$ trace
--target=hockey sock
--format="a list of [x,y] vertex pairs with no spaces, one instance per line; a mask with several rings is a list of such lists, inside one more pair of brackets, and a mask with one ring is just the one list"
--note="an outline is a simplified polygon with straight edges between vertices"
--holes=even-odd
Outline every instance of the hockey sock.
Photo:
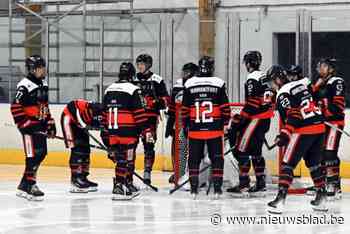
[[340,161],[338,160],[335,160],[331,161],[326,161],[326,169],[327,183],[329,183],[336,184],[339,180],[340,165]]
[[321,166],[319,165],[317,165],[309,168],[311,176],[312,179],[316,188],[321,188],[325,187],[325,178],[324,174],[322,174]]
[[239,171],[239,181],[240,185],[249,185],[250,181],[249,175],[249,171],[251,166],[251,162],[248,156],[243,155],[237,157],[238,161]]
[[196,189],[198,188],[199,182],[199,169],[189,169],[189,177],[191,188]]
[[265,159],[261,156],[253,156],[252,159],[252,163],[254,168],[255,174],[257,180],[264,180],[265,178]]
[[154,144],[146,143],[144,147],[145,147],[145,156],[144,161],[145,167],[145,171],[152,171],[153,166],[155,159],[155,157]]
[[293,180],[293,167],[290,166],[282,162],[281,169],[279,177],[279,187],[282,188],[286,188],[288,189],[291,184]]

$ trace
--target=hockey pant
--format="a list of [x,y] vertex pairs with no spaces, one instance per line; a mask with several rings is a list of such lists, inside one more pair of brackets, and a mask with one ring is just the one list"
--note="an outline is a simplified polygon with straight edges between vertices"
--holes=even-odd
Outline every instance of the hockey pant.
[[189,138],[189,158],[188,162],[190,182],[192,188],[198,188],[199,184],[199,172],[200,164],[204,156],[204,150],[206,144],[208,151],[208,155],[211,162],[212,175],[211,176],[214,187],[221,187],[223,182],[223,169],[224,165],[223,148],[223,137],[217,137],[219,138],[207,139],[205,140],[201,139],[197,139]]
[[[262,149],[265,137],[265,134],[269,131],[270,125],[270,119],[252,119],[245,122],[243,126],[238,130],[238,133],[236,133],[234,145],[235,145],[234,155],[238,162],[239,172],[239,181],[241,185],[247,185],[250,183],[249,172],[252,162],[255,174],[257,180],[265,180],[265,160],[262,154]],[[231,136],[231,140],[230,144],[233,144]]]
[[38,169],[41,163],[45,158],[47,154],[47,137],[41,134],[23,134],[22,137],[23,137],[23,141],[25,156],[25,170],[22,179],[23,183],[24,181],[30,184],[36,184],[36,177]]
[[72,121],[70,117],[63,114],[61,117],[61,122],[62,130],[65,141],[66,148],[70,148],[71,151],[69,163],[71,171],[71,178],[82,177],[86,178],[89,174],[90,166],[90,153],[89,136],[85,129],[79,127]]
[[[334,184],[335,184],[339,183],[340,179],[339,175],[340,173],[340,159],[338,156],[338,151],[341,137],[342,133],[333,128],[330,127],[326,125],[325,143],[323,160],[322,161],[322,165],[325,172],[326,176],[327,183]],[[340,129],[344,129],[344,125],[334,124],[336,127]]]
[[[127,159],[127,166],[128,172],[126,177],[128,183],[132,183],[133,181],[133,175],[135,171],[135,170],[136,150],[138,142],[134,143],[136,144],[131,144],[134,146],[133,155],[131,158],[130,154]],[[108,132],[106,131],[102,131],[101,133],[101,137],[103,142],[106,147],[110,149],[109,139]],[[112,160],[115,164],[116,163],[116,159],[115,152],[110,150],[108,153],[108,158]]]
[[293,178],[293,171],[302,158],[304,159],[306,166],[309,170],[315,187],[317,188],[321,188],[325,186],[325,176],[322,170],[321,164],[323,152],[324,134],[304,135],[294,133],[291,137],[287,146],[284,153],[280,171],[279,180],[279,187],[283,187],[287,188],[291,185]]

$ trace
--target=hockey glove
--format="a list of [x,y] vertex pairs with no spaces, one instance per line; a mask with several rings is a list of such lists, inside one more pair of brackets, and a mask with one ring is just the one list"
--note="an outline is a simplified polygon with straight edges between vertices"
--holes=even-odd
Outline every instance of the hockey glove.
[[276,138],[275,141],[277,144],[277,146],[282,147],[288,145],[289,141],[289,136],[287,135],[288,134],[282,131]]
[[57,133],[54,119],[50,119],[47,124],[47,132],[48,138],[54,138],[56,136],[56,132]]

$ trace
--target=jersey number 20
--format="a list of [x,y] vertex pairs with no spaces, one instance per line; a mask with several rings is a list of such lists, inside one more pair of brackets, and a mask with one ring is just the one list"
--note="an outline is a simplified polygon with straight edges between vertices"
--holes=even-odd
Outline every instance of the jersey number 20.
[[[195,124],[196,123],[209,123],[213,122],[213,117],[211,117],[207,116],[213,112],[213,106],[212,102],[208,101],[204,101],[202,102],[195,102],[196,114]],[[201,113],[201,107],[205,109]]]

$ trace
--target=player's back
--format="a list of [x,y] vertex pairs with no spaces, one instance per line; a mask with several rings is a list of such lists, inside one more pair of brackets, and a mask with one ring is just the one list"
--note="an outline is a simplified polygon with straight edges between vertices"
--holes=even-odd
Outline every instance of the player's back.
[[139,124],[145,122],[144,110],[142,104],[140,89],[136,86],[131,83],[127,82],[116,82],[111,85],[106,89],[103,101],[103,103],[106,109],[104,117],[104,120],[106,127],[111,135],[116,135],[124,137],[136,137],[139,132]]
[[276,105],[282,120],[285,124],[293,128],[294,131],[305,134],[310,134],[322,132],[324,131],[324,125],[323,123],[324,119],[320,109],[316,105],[315,100],[314,100],[310,91],[304,80],[299,80],[297,81],[293,81],[286,84],[278,91],[276,101],[277,99],[277,105]]
[[230,113],[228,105],[228,100],[225,87],[225,82],[219,78],[215,77],[193,77],[186,81],[185,85],[183,100],[184,112],[184,116],[187,116],[186,120],[186,124],[189,128],[189,137],[197,139],[209,139],[218,137],[223,135],[223,127],[228,121]]

